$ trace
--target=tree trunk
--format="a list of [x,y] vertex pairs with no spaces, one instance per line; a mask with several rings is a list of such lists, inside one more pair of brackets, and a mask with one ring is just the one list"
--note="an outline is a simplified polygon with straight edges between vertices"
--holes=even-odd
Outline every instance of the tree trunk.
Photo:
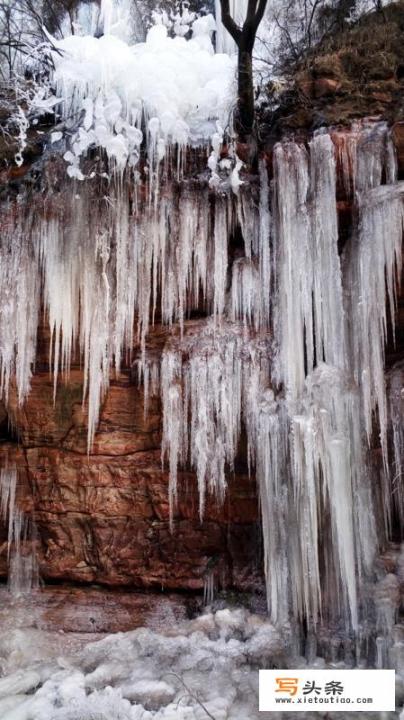
[[234,128],[241,142],[249,142],[252,138],[254,126],[254,102],[253,69],[252,55],[258,27],[263,18],[267,4],[267,0],[248,0],[247,14],[242,27],[238,26],[236,20],[231,16],[229,0],[220,0],[223,25],[232,37],[238,47],[238,104],[234,119]]
[[252,56],[252,52],[242,47],[239,48],[238,72],[238,107],[235,119],[235,129],[240,138],[244,140],[252,134],[254,123],[254,94],[253,79]]

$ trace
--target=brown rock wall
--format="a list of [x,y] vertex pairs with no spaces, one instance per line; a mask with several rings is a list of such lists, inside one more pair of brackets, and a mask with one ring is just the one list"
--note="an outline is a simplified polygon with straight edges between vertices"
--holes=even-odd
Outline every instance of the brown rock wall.
[[[217,586],[251,591],[261,586],[259,512],[254,479],[239,473],[228,478],[228,493],[222,507],[212,498],[208,498],[203,523],[199,518],[199,498],[195,477],[189,473],[180,474],[178,505],[171,532],[169,522],[168,475],[161,462],[161,410],[158,398],[151,398],[145,416],[142,389],[135,385],[128,370],[112,381],[103,405],[100,422],[91,454],[87,455],[87,408],[82,406],[83,375],[79,368],[73,368],[68,382],[60,382],[53,403],[53,379],[44,368],[33,377],[31,392],[23,408],[19,408],[15,393],[10,393],[9,418],[20,445],[4,442],[0,447],[2,464],[15,462],[19,469],[19,505],[26,513],[33,513],[38,531],[37,551],[41,575],[44,580],[100,583],[110,586],[190,591],[201,590],[207,574],[213,570]],[[0,536],[0,574],[6,575],[6,535],[4,531]]]

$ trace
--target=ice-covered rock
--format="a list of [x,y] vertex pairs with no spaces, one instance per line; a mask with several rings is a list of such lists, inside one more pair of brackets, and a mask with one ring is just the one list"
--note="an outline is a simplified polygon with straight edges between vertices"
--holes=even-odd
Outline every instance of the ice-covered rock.
[[140,703],[147,709],[152,710],[156,710],[165,705],[168,705],[173,699],[176,694],[175,690],[171,685],[164,681],[146,680],[136,681],[121,687],[122,695],[133,703]]
[[[143,138],[141,128],[145,117],[148,130],[146,141],[150,168],[156,169],[170,146],[208,145],[216,129],[216,121],[226,126],[233,97],[234,60],[227,55],[214,52],[211,37],[216,24],[210,15],[197,19],[193,25],[193,37],[189,40],[179,36],[170,38],[163,23],[156,24],[149,30],[146,42],[131,46],[108,31],[101,38],[73,35],[60,40],[52,40],[55,70],[53,77],[60,115],[67,120],[72,114],[82,118],[78,129],[71,139],[69,155],[64,157],[69,164],[69,174],[80,180],[85,179],[80,169],[80,157],[86,154],[89,147],[103,148],[112,164],[120,171],[130,162],[136,161]],[[103,17],[108,28],[110,12],[104,11]]]

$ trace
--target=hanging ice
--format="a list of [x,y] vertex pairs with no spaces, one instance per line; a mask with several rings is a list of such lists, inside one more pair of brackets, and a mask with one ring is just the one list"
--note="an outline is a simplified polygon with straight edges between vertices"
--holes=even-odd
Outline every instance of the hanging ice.
[[357,241],[350,249],[347,265],[347,274],[346,281],[352,289],[348,302],[347,314],[349,318],[352,365],[355,379],[361,389],[363,416],[368,442],[371,438],[374,415],[377,411],[384,462],[387,469],[387,411],[384,369],[384,350],[387,334],[387,312],[389,311],[393,329],[396,302],[397,272],[402,266],[402,236],[404,224],[404,182],[394,185],[383,185],[363,192],[358,196],[359,216]]
[[317,135],[310,144],[310,167],[306,149],[293,143],[276,145],[274,159],[277,228],[275,233],[278,292],[278,300],[275,310],[275,322],[279,343],[278,379],[285,382],[290,402],[297,399],[302,392],[306,373],[323,361],[337,367],[345,367],[345,346],[341,275],[337,243],[338,238],[336,205],[334,148],[329,135]]
[[8,564],[8,583],[9,591],[15,596],[27,593],[39,585],[38,569],[35,551],[36,530],[35,525],[30,518],[25,515],[18,506],[17,497],[17,491],[18,475],[15,467],[7,467],[0,470],[0,509],[2,521],[8,524],[7,556]]
[[393,459],[390,470],[391,486],[389,487],[392,497],[392,505],[396,510],[400,519],[401,527],[404,530],[404,368],[402,362],[390,369],[388,376],[388,402],[389,428],[392,432]]
[[30,389],[30,381],[35,359],[39,303],[40,280],[35,265],[32,247],[27,245],[24,238],[25,227],[23,222],[24,206],[22,202],[20,214],[18,205],[16,216],[14,207],[8,206],[4,216],[4,227],[0,243],[1,250],[0,279],[0,392],[7,400],[11,378],[15,375],[17,386],[19,403],[22,404]]
[[235,69],[235,61],[224,54],[215,54],[211,40],[215,24],[211,15],[193,22],[193,37],[189,41],[181,37],[169,38],[165,24],[154,25],[148,32],[146,42],[132,46],[110,33],[114,9],[110,0],[103,0],[101,7],[101,21],[105,33],[101,38],[73,35],[60,40],[52,39],[54,66],[53,81],[61,119],[68,123],[72,116],[80,118],[78,128],[72,135],[65,158],[69,165],[68,175],[82,181],[85,176],[80,166],[80,159],[86,156],[89,148],[98,148],[104,150],[112,167],[121,172],[126,166],[133,167],[138,163],[144,128],[151,182],[155,182],[159,164],[166,155],[170,156],[170,146],[178,146],[179,151],[189,145],[209,145],[211,136],[216,132],[216,121],[225,128],[233,100],[232,85]]
[[272,284],[272,272],[270,240],[271,218],[269,207],[269,196],[268,173],[265,163],[261,161],[259,170],[260,176],[260,186],[258,203],[253,195],[245,191],[240,193],[237,203],[237,216],[244,242],[244,255],[233,262],[232,273],[230,314],[233,321],[243,320],[244,324],[254,326],[256,330],[268,329],[270,322],[270,308]]
[[[37,326],[42,301],[51,334],[50,355],[56,394],[61,376],[67,377],[73,357],[84,362],[84,402],[88,404],[88,451],[92,445],[111,373],[135,361],[147,395],[161,391],[163,406],[163,460],[170,472],[169,491],[173,527],[180,471],[191,468],[197,476],[202,517],[208,493],[223,499],[243,432],[247,437],[249,470],[257,475],[262,513],[268,603],[273,620],[305,619],[311,628],[328,619],[356,629],[360,626],[360,594],[371,568],[376,545],[373,501],[364,436],[370,440],[374,423],[379,419],[386,477],[388,470],[387,425],[393,426],[395,466],[403,461],[398,405],[398,376],[391,377],[388,404],[384,376],[384,344],[387,324],[386,301],[394,315],[396,285],[395,273],[401,262],[404,184],[394,183],[394,162],[386,128],[356,127],[352,141],[343,143],[324,132],[316,135],[307,146],[285,141],[275,146],[273,192],[271,197],[266,164],[261,160],[259,189],[243,185],[236,196],[199,179],[179,182],[158,141],[170,136],[169,117],[148,116],[149,170],[155,177],[152,191],[127,164],[120,174],[113,173],[117,157],[104,165],[112,174],[80,183],[58,176],[59,194],[51,177],[42,192],[4,207],[5,229],[1,241],[0,286],[0,362],[2,395],[6,398],[15,381],[20,404],[28,393],[35,359]],[[90,133],[95,122],[102,136],[105,116],[115,130],[127,109],[121,95],[108,95],[108,104],[81,91],[75,80],[69,86],[74,102],[85,100],[81,129]],[[345,170],[345,191],[354,200],[359,222],[340,266],[336,200],[336,163]],[[150,324],[160,322],[172,331],[162,354],[148,354],[147,340]],[[389,483],[383,482],[384,514],[391,513]],[[399,499],[402,487],[392,478]]]
[[[322,597],[328,583],[341,588],[343,602],[337,613],[348,607],[353,628],[358,626],[357,575],[369,567],[369,557],[360,557],[361,536],[355,535],[353,517],[359,512],[371,558],[374,545],[371,506],[360,488],[365,488],[361,439],[356,428],[359,422],[358,399],[349,384],[341,273],[338,252],[334,147],[329,136],[322,134],[311,140],[309,158],[304,148],[295,144],[279,145],[275,150],[275,158],[277,301],[275,320],[279,351],[274,377],[278,383],[284,383],[286,392],[286,411],[282,411],[281,433],[285,439],[276,441],[284,456],[283,483],[275,485],[271,477],[273,462],[259,464],[258,481],[266,493],[271,488],[270,502],[283,510],[280,531],[285,537],[285,527],[288,531],[283,567],[274,575],[281,580],[275,598],[271,597],[270,578],[268,591],[273,616],[277,618],[279,600],[286,582],[282,575],[288,575],[292,606],[297,617],[305,617],[314,622],[322,615]],[[274,541],[267,532],[267,554],[276,568],[280,536]],[[328,538],[321,519],[325,511],[331,518],[331,534]],[[290,442],[289,457],[284,447]],[[324,577],[324,566],[329,577]]]
[[226,487],[226,469],[232,469],[237,450],[241,427],[243,396],[249,392],[249,380],[252,373],[268,371],[268,347],[264,341],[250,340],[241,327],[226,323],[219,329],[214,322],[210,322],[194,336],[191,328],[182,340],[170,342],[163,352],[161,368],[161,378],[163,409],[163,437],[162,454],[169,456],[170,470],[170,497],[175,501],[177,490],[177,468],[186,466],[187,460],[196,473],[200,500],[200,514],[202,519],[207,491],[223,499]]

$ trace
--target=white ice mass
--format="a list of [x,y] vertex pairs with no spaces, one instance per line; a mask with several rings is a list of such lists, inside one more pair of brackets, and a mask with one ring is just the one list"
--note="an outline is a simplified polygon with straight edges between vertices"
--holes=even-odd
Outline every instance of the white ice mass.
[[[80,180],[84,178],[79,162],[90,147],[104,149],[112,166],[121,170],[127,165],[136,166],[140,157],[140,146],[145,140],[150,173],[157,172],[159,163],[169,154],[174,145],[183,150],[188,145],[208,145],[218,126],[223,129],[229,126],[234,98],[235,58],[223,53],[214,53],[212,35],[216,28],[213,15],[196,18],[192,24],[192,39],[186,40],[183,36],[169,37],[164,23],[155,24],[148,32],[146,42],[130,46],[120,38],[108,33],[99,38],[88,36],[70,36],[60,41],[52,40],[53,50],[55,95],[61,101],[57,107],[64,121],[75,127],[64,159],[68,162],[68,174]],[[109,10],[105,8],[103,17],[107,18]]]

